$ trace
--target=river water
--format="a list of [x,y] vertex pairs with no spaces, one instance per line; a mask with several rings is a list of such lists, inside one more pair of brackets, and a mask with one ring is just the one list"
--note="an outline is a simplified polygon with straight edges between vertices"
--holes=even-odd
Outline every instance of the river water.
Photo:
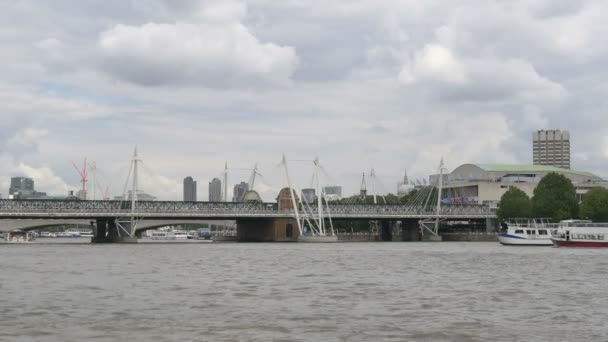
[[608,341],[608,249],[571,249],[544,247],[503,247],[494,242],[394,243],[295,244],[291,243],[257,244],[218,243],[204,244],[183,243],[120,245],[37,243],[25,245],[0,245],[0,341],[354,341]]

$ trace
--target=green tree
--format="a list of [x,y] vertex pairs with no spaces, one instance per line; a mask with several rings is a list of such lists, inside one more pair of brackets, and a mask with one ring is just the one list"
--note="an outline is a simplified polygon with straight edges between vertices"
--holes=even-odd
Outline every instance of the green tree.
[[525,192],[515,187],[511,187],[501,196],[500,205],[497,211],[497,215],[500,220],[511,218],[523,218],[530,217],[532,208],[530,199]]
[[600,187],[596,187],[587,192],[584,197],[580,210],[581,210],[581,217],[590,219],[594,221],[603,221],[608,220],[608,189]]
[[413,188],[415,189],[410,190],[408,193],[401,197],[400,198],[400,204],[407,204],[415,198],[416,198],[419,191],[420,190]]
[[569,179],[562,175],[552,172],[541,179],[534,191],[534,195],[532,199],[532,216],[550,218],[556,220],[561,220],[575,218],[578,216],[578,204],[576,198],[575,188]]

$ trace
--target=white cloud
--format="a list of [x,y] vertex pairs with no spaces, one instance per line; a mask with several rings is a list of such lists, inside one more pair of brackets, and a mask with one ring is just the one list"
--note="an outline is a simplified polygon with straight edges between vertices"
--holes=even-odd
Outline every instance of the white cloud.
[[54,173],[51,169],[47,167],[35,168],[25,164],[21,163],[15,167],[15,171],[23,174],[27,177],[34,178],[38,184],[38,190],[42,190],[47,191],[53,194],[66,195],[69,189],[73,189],[64,182],[62,178],[54,174]]
[[404,84],[410,86],[426,85],[430,88],[429,93],[457,100],[474,101],[489,101],[502,100],[509,98],[532,101],[557,100],[566,95],[566,90],[560,85],[538,74],[534,67],[527,61],[520,59],[510,59],[502,60],[494,58],[470,57],[457,58],[449,48],[433,43],[416,52],[413,61],[404,64],[399,75],[399,80]]
[[[318,155],[336,182],[344,184],[346,193],[356,192],[362,172],[374,165],[389,191],[406,167],[413,178],[422,178],[435,171],[441,154],[450,168],[462,162],[530,162],[530,131],[540,128],[570,129],[577,168],[604,174],[606,155],[601,127],[608,125],[608,96],[605,37],[608,25],[600,14],[608,10],[607,2],[599,0],[464,1],[446,4],[445,0],[362,1],[347,3],[320,1],[196,1],[56,2],[52,4],[26,0],[2,6],[0,13],[0,42],[4,48],[0,58],[0,160],[5,166],[0,172],[2,187],[21,163],[35,169],[49,168],[54,175],[77,187],[77,178],[68,161],[88,156],[105,172],[105,184],[112,184],[112,194],[121,193],[131,148],[140,144],[143,158],[158,175],[141,181],[143,189],[163,199],[181,199],[181,179],[190,174],[202,184],[219,175],[225,161],[245,168],[259,160],[267,185],[262,190],[268,200],[281,185],[282,173],[273,169],[284,151],[291,158],[311,159]],[[58,193],[64,189],[49,173],[36,183],[41,188],[48,179]],[[294,183],[307,184],[311,176],[303,170],[297,179],[294,169]],[[229,185],[248,178],[247,172],[232,177]]]
[[542,110],[538,106],[530,105],[525,105],[523,110],[525,126],[528,127],[548,127],[548,121],[547,117],[543,115]]
[[[69,186],[61,177],[55,174],[53,170],[48,167],[35,167],[22,163],[17,164],[11,164],[5,165],[11,176],[21,176],[33,178],[35,182],[35,187],[37,191],[47,192],[49,195],[62,196],[67,195],[69,190],[74,190],[74,186]],[[9,176],[0,177],[0,183],[3,187],[3,193],[8,194]]]
[[409,63],[404,66],[399,76],[401,81],[407,84],[414,83],[419,80],[431,80],[453,84],[464,84],[468,81],[465,69],[463,65],[453,54],[448,48],[437,44],[430,44],[425,46],[423,50],[417,52],[415,57],[413,63]]
[[213,5],[206,4],[199,10],[196,22],[150,23],[138,26],[125,25],[119,24],[99,35],[99,46],[104,70],[117,78],[144,85],[195,84],[206,86],[238,85],[254,82],[265,82],[273,84],[287,84],[299,60],[293,47],[261,42],[240,21],[246,11],[240,3],[226,2],[212,2]]

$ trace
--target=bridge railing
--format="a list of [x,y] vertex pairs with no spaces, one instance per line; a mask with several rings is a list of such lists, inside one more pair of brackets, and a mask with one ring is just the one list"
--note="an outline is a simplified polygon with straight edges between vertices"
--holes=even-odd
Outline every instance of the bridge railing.
[[[427,207],[415,207],[400,205],[330,205],[329,209],[332,214],[353,214],[365,212],[365,213],[386,214],[409,214],[432,215],[436,214],[435,208]],[[440,215],[459,214],[490,214],[491,212],[490,207],[479,205],[445,205],[441,207]]]
[[[131,214],[131,203],[126,201],[67,201],[45,200],[0,200],[0,212],[7,213],[20,213],[24,212],[31,213],[51,213],[55,212],[68,213],[112,213]],[[277,212],[273,204],[248,202],[188,202],[166,201],[139,201],[136,206],[135,213],[244,213],[250,213],[271,214]]]
[[[135,213],[144,215],[163,214],[161,215],[181,214],[185,215],[234,216],[242,215],[247,216],[270,216],[293,215],[293,210],[285,210],[279,211],[275,203],[243,202],[189,202],[167,201],[138,201],[136,207]],[[43,214],[47,213],[76,214],[106,214],[129,215],[131,211],[131,202],[123,201],[33,200],[0,200],[0,213],[20,213]],[[352,217],[413,216],[432,216],[436,214],[435,209],[430,207],[416,207],[401,205],[343,204],[330,204],[328,213],[325,206],[326,215],[330,214],[335,217]],[[451,205],[441,206],[440,216],[491,216],[495,213],[489,207],[480,205]]]

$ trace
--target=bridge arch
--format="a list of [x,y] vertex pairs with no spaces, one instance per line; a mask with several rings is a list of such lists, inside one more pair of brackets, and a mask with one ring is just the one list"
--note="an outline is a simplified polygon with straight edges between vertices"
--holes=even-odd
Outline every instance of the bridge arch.
[[[170,226],[174,226],[187,224],[198,225],[202,225],[209,224],[211,220],[150,220],[144,219],[138,221],[136,227],[135,232],[143,232],[147,230],[157,229],[158,228]],[[217,222],[222,222],[225,220],[219,220]]]
[[55,219],[51,220],[47,219],[4,219],[0,221],[0,232],[7,232],[15,230],[20,230],[27,231],[50,227],[65,226],[85,226],[90,227],[91,223],[95,224],[95,221],[83,219]]

